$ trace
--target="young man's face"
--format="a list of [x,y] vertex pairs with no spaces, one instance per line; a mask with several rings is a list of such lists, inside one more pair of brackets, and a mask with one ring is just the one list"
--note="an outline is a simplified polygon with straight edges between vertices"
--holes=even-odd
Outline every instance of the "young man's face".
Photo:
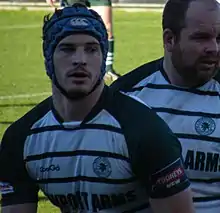
[[93,37],[89,35],[83,34],[74,34],[66,37],[60,41],[56,48],[53,56],[53,60],[56,78],[61,87],[67,92],[69,96],[73,98],[83,96],[91,91],[98,80],[99,80],[101,72],[101,68],[103,57],[100,45],[98,41]]
[[219,68],[220,52],[220,10],[212,5],[205,1],[193,1],[190,5],[188,10],[186,14],[186,25],[181,31],[179,40],[175,44],[172,53],[172,61],[175,68],[176,68],[180,75],[184,77],[184,79],[189,80],[197,84],[202,84],[206,82],[212,78],[216,73],[217,69]]

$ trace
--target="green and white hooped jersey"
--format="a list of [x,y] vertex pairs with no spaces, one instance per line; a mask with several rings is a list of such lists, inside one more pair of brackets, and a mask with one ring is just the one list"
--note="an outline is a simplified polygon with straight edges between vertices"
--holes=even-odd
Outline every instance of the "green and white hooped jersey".
[[111,86],[116,90],[120,90],[126,93],[136,96],[146,103],[166,122],[181,142],[186,172],[191,182],[191,187],[194,193],[194,200],[197,213],[220,213],[220,124],[220,83],[214,78],[201,87],[193,89],[186,89],[171,85],[162,67],[163,59],[160,59],[143,65],[133,71],[122,77]]
[[36,203],[38,199],[38,192],[40,188],[54,205],[58,206],[63,213],[84,212],[126,213],[133,212],[148,212],[149,196],[156,199],[173,195],[189,187],[189,182],[184,172],[183,165],[180,159],[181,149],[180,143],[163,121],[145,105],[133,98],[121,93],[113,93],[106,87],[98,102],[86,119],[81,122],[64,122],[53,107],[51,98],[46,99],[23,117],[9,127],[3,137],[0,154],[0,191],[2,195],[2,205],[5,206],[24,203]]

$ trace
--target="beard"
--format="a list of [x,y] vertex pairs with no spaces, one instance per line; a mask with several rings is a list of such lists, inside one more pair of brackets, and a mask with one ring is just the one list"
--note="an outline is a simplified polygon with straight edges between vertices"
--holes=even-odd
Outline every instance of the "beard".
[[54,76],[53,81],[53,85],[58,89],[60,93],[66,97],[67,99],[77,101],[82,99],[89,95],[101,84],[102,80],[103,79],[99,77],[94,84],[88,91],[81,89],[75,89],[69,90],[65,89],[65,87],[60,84],[57,79],[55,75]]
[[201,58],[194,59],[194,61],[191,59],[195,56],[190,57],[190,55],[181,50],[180,46],[177,44],[172,53],[171,57],[172,63],[176,71],[181,77],[182,78],[184,83],[193,87],[197,87],[198,86],[203,85],[210,80],[215,76],[218,70],[218,64],[212,69],[205,69],[205,68],[201,66],[202,60],[204,60],[206,56],[202,56]]
[[54,86],[59,90],[54,89],[56,90],[54,91],[58,91],[68,99],[71,100],[77,100],[75,101],[82,99],[88,95],[90,93],[83,90],[75,90],[77,89],[69,90],[65,89],[65,87],[60,84],[57,79],[55,75],[52,77],[54,77],[52,81]]
[[[83,91],[77,90],[79,91],[65,91],[65,94],[64,94],[68,99],[73,100],[78,100],[82,99],[88,95],[90,93],[88,92]],[[63,90],[65,90],[64,88]]]

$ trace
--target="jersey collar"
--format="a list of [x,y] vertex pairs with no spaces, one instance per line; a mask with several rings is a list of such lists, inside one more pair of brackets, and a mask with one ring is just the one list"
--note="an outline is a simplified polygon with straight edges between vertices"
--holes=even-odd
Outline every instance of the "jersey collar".
[[[109,95],[110,91],[110,88],[107,86],[104,87],[99,99],[95,105],[90,112],[85,118],[82,122],[81,124],[84,124],[91,120],[104,108],[105,108],[105,106],[106,100]],[[56,119],[60,124],[64,123],[64,121],[63,119],[57,111],[54,106],[53,103],[51,105],[51,109],[53,113],[53,114]],[[50,101],[52,102],[52,100]]]
[[94,118],[102,109],[106,108],[107,100],[109,97],[110,93],[110,89],[106,84],[105,87],[104,87],[101,95],[99,99],[88,115],[86,116],[82,123],[83,124],[87,123],[88,122]]

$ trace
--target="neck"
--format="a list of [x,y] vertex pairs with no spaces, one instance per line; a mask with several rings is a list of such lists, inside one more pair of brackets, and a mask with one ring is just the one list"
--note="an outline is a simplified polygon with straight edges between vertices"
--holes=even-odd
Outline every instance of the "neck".
[[53,95],[52,93],[53,103],[54,107],[59,114],[65,122],[76,121],[82,121],[86,117],[97,102],[100,97],[104,87],[104,82],[102,82],[92,93],[85,97],[79,100],[72,100],[65,97],[59,90],[55,85],[52,85],[52,89]]
[[168,77],[169,80],[171,84],[176,86],[188,88],[198,86],[192,81],[187,81],[181,76],[173,65],[172,60],[171,62],[171,57],[165,54],[163,63],[163,67],[165,72]]

